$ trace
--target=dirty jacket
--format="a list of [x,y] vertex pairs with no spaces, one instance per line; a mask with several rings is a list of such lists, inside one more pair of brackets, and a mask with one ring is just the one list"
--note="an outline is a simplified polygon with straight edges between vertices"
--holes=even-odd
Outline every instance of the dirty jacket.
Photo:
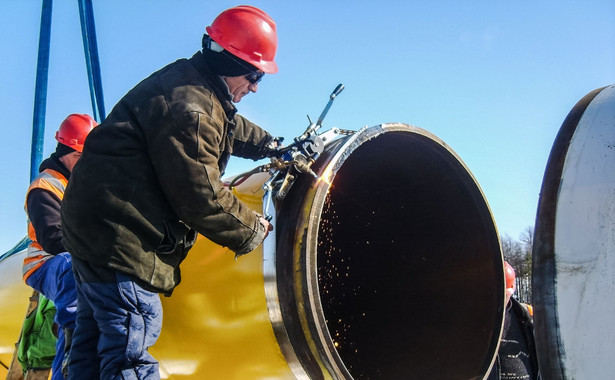
[[24,281],[47,260],[60,253],[65,252],[62,240],[61,219],[60,212],[62,199],[66,184],[70,176],[70,172],[59,159],[55,152],[50,157],[44,160],[39,167],[39,174],[31,183],[26,195],[25,210],[28,217],[28,236],[31,241],[28,247],[22,270]]
[[149,290],[170,294],[180,281],[179,265],[196,239],[195,231],[240,255],[250,252],[264,240],[265,232],[257,214],[242,203],[224,186],[220,178],[231,154],[245,158],[260,159],[271,153],[272,136],[237,113],[226,85],[221,78],[211,72],[202,54],[198,52],[192,58],[178,60],[146,78],[123,97],[104,121],[90,133],[85,143],[83,155],[73,171],[62,205],[62,222],[65,245],[70,254],[91,264],[110,268],[128,274]]
[[[527,347],[527,352],[523,353],[528,356],[530,367],[526,369],[534,376],[529,380],[540,380],[541,376],[539,372],[537,350],[535,342],[533,320],[526,306],[525,306],[513,297],[510,297],[510,308],[507,307],[506,314],[506,319],[510,319],[513,312],[519,324]],[[512,378],[518,374],[502,374],[500,355],[497,355],[495,362],[489,375],[485,380],[498,380],[502,378]],[[508,331],[506,325],[501,339],[512,339],[506,335]]]

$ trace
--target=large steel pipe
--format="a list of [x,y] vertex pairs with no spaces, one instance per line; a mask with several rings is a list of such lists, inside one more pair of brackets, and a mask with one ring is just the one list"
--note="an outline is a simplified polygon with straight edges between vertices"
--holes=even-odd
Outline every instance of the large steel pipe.
[[503,292],[502,261],[498,237],[491,213],[477,183],[459,158],[441,141],[424,130],[401,124],[386,124],[362,131],[329,147],[314,167],[319,179],[301,177],[279,208],[277,223],[277,248],[265,253],[266,262],[275,263],[275,278],[282,320],[274,326],[287,358],[309,378],[402,379],[480,379],[490,366],[496,351],[502,322]]
[[545,171],[537,214],[533,252],[533,294],[535,310],[536,339],[541,373],[545,379],[601,379],[612,378],[615,371],[615,334],[612,323],[615,310],[615,196],[615,84],[590,92],[575,105],[564,121],[554,142]]
[[[182,266],[182,281],[170,298],[163,297],[163,332],[150,352],[159,360],[162,379],[480,379],[488,370],[496,354],[503,318],[504,280],[498,235],[489,207],[476,181],[458,156],[438,138],[419,128],[401,124],[383,124],[329,142],[313,167],[319,178],[301,174],[284,200],[275,205],[274,231],[257,250],[234,261],[232,253],[200,236]],[[1,333],[4,352],[12,352],[27,305],[27,292],[11,303],[13,295],[0,292],[2,305],[17,305],[17,319]],[[254,210],[263,211],[263,184],[268,177],[267,173],[251,177],[232,191]],[[23,252],[0,262],[4,290],[14,285],[26,290],[18,271],[6,264],[22,262]]]

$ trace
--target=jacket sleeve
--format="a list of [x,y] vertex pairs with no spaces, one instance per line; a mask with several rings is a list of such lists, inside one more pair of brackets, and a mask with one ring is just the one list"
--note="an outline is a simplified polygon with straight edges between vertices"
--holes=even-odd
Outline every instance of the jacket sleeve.
[[44,251],[50,254],[58,254],[65,251],[62,241],[61,217],[60,213],[61,205],[60,199],[49,191],[37,188],[30,191],[28,195],[27,203],[28,217],[34,228],[36,235],[37,242],[43,247]]
[[275,151],[272,145],[274,139],[269,133],[239,114],[235,114],[234,120],[235,124],[235,129],[233,135],[233,155],[244,158],[247,158],[255,160],[270,156]]
[[239,255],[253,251],[265,238],[265,229],[260,222],[256,213],[245,205],[230,191],[222,183],[218,166],[220,155],[220,143],[223,138],[223,126],[216,120],[224,120],[222,115],[211,115],[199,112],[188,112],[176,116],[171,121],[148,135],[148,148],[153,166],[166,198],[181,221],[217,244],[228,247]]

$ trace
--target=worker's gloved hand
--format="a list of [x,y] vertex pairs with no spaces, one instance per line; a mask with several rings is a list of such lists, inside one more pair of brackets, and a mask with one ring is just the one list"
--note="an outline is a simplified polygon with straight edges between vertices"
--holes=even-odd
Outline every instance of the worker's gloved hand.
[[[273,225],[268,221],[261,215],[257,213],[256,213],[259,222],[260,222],[264,229],[265,234],[264,237],[265,238],[268,236],[269,232],[273,230]],[[245,249],[241,252],[239,252],[235,251],[235,260],[237,261],[239,257],[240,257],[250,252],[256,248],[255,246],[250,249],[251,250]],[[261,243],[263,242],[259,242],[259,244]]]
[[273,231],[273,225],[263,217],[261,215],[259,218],[260,223],[265,227],[265,238],[267,237],[269,232],[272,231]]
[[266,156],[269,157],[280,157],[283,153],[284,152],[280,150],[285,146],[283,145],[284,137],[274,137],[271,141],[267,146],[268,147],[269,151]]
[[283,147],[283,145],[284,137],[274,137],[274,138],[270,144],[272,149],[275,149]]

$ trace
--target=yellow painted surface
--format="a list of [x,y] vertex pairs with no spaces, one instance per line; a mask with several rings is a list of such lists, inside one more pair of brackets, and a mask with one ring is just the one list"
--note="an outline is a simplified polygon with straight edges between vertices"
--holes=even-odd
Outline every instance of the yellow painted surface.
[[160,362],[162,375],[172,379],[280,379],[293,378],[277,344],[267,311],[262,272],[262,249],[240,258],[237,262],[233,259],[233,253],[212,243],[201,236],[197,243],[182,266],[182,282],[170,298],[163,297],[164,320],[162,333],[157,344],[150,351]]
[[[160,361],[162,377],[172,379],[289,379],[294,378],[279,348],[269,318],[264,290],[263,263],[263,252],[261,247],[235,261],[233,252],[199,236],[197,242],[181,266],[182,282],[175,290],[171,297],[162,297],[164,314],[162,332],[157,344],[150,351]],[[236,193],[244,203],[260,212],[262,208],[262,182],[256,176],[238,187]]]
[[[161,377],[167,379],[212,379],[216,380],[287,379],[294,378],[279,348],[269,319],[264,290],[262,247],[236,260],[232,252],[200,236],[181,267],[182,281],[171,297],[161,296],[164,310],[162,333],[156,345],[151,348],[151,353],[160,363]],[[0,262],[0,358],[7,366],[11,361],[14,345],[17,340],[32,290],[20,279],[24,252]],[[251,207],[258,211],[262,210],[262,176],[255,176],[237,188],[236,194]],[[6,378],[6,370],[0,364],[0,378]]]
[[0,360],[3,365],[0,365],[0,378],[6,378],[7,371],[4,367],[10,365],[16,342],[18,341],[21,329],[21,326],[29,304],[29,298],[32,293],[32,289],[25,284],[22,279],[21,273],[22,263],[26,252],[23,252],[12,256],[0,262]]

